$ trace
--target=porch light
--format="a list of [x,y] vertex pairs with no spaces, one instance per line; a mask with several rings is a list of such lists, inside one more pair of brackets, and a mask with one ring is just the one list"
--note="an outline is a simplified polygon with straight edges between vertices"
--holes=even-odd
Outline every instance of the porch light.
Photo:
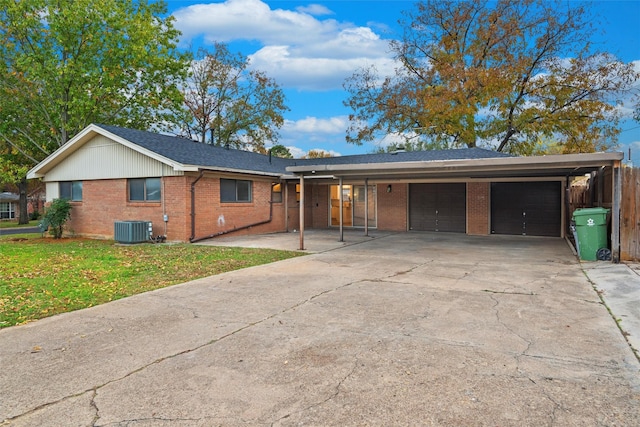
[[390,183],[387,187],[386,191],[388,192],[386,193],[391,193],[392,191],[392,186]]

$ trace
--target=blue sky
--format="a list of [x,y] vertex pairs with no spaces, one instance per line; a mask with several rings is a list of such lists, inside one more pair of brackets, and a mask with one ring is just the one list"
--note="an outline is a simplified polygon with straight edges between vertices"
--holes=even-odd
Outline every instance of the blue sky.
[[[176,27],[182,31],[181,45],[184,49],[211,46],[214,40],[227,43],[233,51],[239,51],[249,57],[253,66],[275,79],[285,91],[290,112],[285,115],[285,124],[278,142],[286,146],[297,157],[312,149],[320,149],[338,155],[369,153],[377,147],[373,144],[357,145],[345,143],[345,135],[348,114],[352,112],[341,103],[347,96],[342,87],[343,80],[360,67],[375,65],[382,74],[392,74],[394,65],[388,50],[389,41],[399,36],[398,20],[402,17],[402,11],[412,9],[413,1],[370,0],[286,1],[242,0],[213,1],[168,0],[169,12],[176,17]],[[592,2],[592,9],[604,33],[595,33],[592,39],[598,50],[611,52],[624,62],[633,62],[640,72],[640,0],[597,0]],[[640,124],[629,119],[622,123],[618,150],[625,152],[625,161],[630,146],[634,165],[640,166]],[[630,115],[631,108],[622,108]]]

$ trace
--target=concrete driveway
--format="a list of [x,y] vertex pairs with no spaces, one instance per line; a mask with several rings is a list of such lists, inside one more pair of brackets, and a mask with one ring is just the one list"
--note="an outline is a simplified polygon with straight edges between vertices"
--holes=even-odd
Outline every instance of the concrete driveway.
[[400,233],[364,238],[307,256],[202,279],[91,308],[0,331],[0,421],[1,426],[243,426],[278,425],[606,426],[640,425],[640,365],[564,241],[558,239],[419,233]]

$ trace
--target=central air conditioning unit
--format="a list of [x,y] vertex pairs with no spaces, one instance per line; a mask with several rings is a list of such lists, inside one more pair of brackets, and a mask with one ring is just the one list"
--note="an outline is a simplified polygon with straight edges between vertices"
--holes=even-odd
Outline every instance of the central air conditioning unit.
[[152,234],[152,223],[149,221],[116,221],[114,224],[114,238],[117,242],[127,244],[147,242]]

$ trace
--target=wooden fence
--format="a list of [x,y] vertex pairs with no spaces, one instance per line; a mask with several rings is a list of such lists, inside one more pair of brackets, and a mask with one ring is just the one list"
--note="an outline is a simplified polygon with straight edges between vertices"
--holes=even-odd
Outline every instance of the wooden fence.
[[640,168],[623,167],[621,170],[621,182],[622,180],[621,193],[620,232],[620,258],[624,261],[640,261]]
[[[620,171],[621,179],[620,240],[620,261],[640,261],[640,168],[622,167]],[[612,177],[611,168],[606,168],[605,170],[573,183],[568,194],[569,204],[567,219],[571,219],[574,209],[600,206],[612,209]]]

